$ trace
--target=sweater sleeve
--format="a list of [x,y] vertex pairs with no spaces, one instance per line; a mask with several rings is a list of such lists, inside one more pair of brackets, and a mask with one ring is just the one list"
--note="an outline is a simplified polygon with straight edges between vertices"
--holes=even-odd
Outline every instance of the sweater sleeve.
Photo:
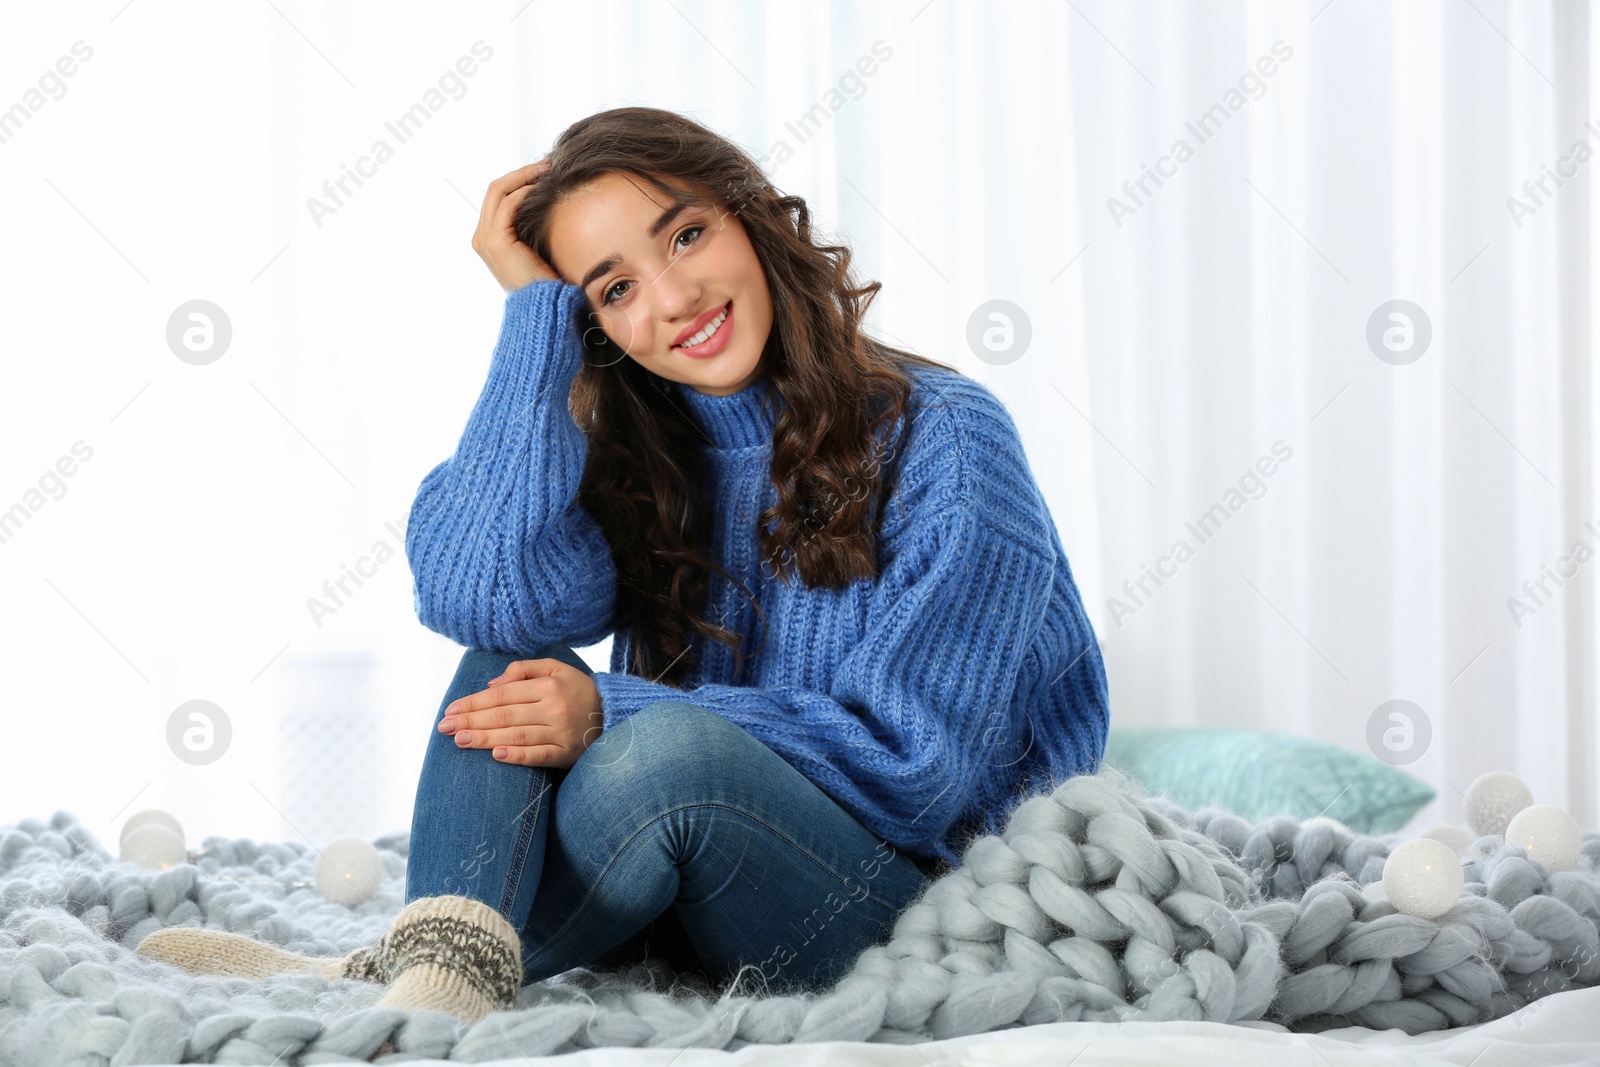
[[[1005,482],[988,481],[982,465],[948,480],[961,484],[921,500],[870,594],[866,630],[839,664],[825,693],[792,686],[749,687],[707,683],[684,691],[625,673],[596,674],[606,729],[653,702],[676,699],[700,705],[740,725],[794,766],[881,839],[915,854],[938,855],[945,834],[972,800],[986,745],[999,736],[1016,736],[1018,724],[996,731],[996,714],[1010,716],[1020,668],[1043,621],[1057,561],[1035,541],[1001,529],[988,492],[1004,491]],[[954,454],[975,455],[970,446]]]
[[607,635],[617,582],[608,540],[576,498],[587,455],[587,440],[567,408],[571,383],[582,364],[583,348],[579,325],[584,291],[556,279],[531,283],[506,295],[502,326],[483,388],[454,453],[423,477],[409,515],[404,543],[414,578],[415,609],[421,624],[467,647],[496,649],[530,656],[555,640],[582,648]]

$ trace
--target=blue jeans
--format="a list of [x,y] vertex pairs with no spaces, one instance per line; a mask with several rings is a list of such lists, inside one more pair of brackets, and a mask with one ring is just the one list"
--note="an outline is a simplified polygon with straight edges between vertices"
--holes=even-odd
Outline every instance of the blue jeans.
[[[649,705],[603,733],[569,769],[528,767],[495,760],[489,748],[463,748],[450,736],[431,730],[415,801],[407,868],[406,902],[442,893],[469,896],[495,908],[520,932],[525,985],[580,966],[601,970],[655,956],[681,974],[696,973],[720,988],[743,976],[764,993],[816,991],[834,986],[865,947],[886,941],[900,912],[917,897],[938,867],[879,840],[798,771],[746,731],[710,710],[676,699]],[[572,649],[557,642],[528,657],[481,649],[467,649],[440,707],[477,692],[516,658],[554,658],[594,675]]]

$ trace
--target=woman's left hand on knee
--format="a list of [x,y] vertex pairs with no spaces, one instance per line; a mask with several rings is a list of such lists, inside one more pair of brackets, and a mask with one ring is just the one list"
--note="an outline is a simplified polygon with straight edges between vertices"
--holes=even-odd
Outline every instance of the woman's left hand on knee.
[[490,680],[485,690],[467,695],[448,705],[438,730],[455,736],[459,747],[490,749],[497,761],[536,767],[570,768],[604,730],[599,692],[591,676],[557,659],[513,660],[499,677]]

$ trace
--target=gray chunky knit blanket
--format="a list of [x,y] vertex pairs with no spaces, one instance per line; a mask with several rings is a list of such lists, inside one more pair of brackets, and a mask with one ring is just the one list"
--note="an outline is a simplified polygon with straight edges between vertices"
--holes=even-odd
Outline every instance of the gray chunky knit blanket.
[[1550,993],[1597,984],[1600,972],[1600,834],[1587,832],[1576,868],[1550,874],[1498,836],[1478,838],[1463,861],[1466,885],[1458,905],[1437,921],[1401,915],[1378,894],[1363,894],[1401,834],[1367,838],[1328,820],[1269,819],[1255,825],[1213,808],[1191,814],[1109,770],[1070,779],[1017,805],[1001,834],[975,838],[959,867],[940,876],[901,914],[887,943],[867,949],[834,989],[804,996],[712,989],[650,961],[616,973],[579,969],[521,989],[516,1006],[469,1026],[449,1015],[376,1006],[382,986],[304,974],[257,980],[189,975],[134,955],[133,948],[151,929],[187,923],[234,931],[311,955],[338,956],[380,938],[403,902],[406,833],[377,838],[385,879],[376,895],[353,909],[272,881],[312,881],[315,852],[307,845],[208,837],[198,862],[156,872],[120,864],[67,812],[0,827],[0,1061],[45,1065],[96,1062],[308,1063],[367,1059],[387,1045],[410,1056],[473,1061],[610,1046],[739,1048],[747,1044],[848,1040],[905,1044],[1048,1022],[1080,1020],[1270,1020],[1299,1031],[1353,1025],[1418,1032],[1487,1021]]

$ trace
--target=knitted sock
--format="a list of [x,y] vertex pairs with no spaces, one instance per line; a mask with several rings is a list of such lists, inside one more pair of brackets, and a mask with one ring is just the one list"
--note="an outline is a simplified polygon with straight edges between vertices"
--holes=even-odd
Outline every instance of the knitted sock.
[[493,1012],[512,1006],[522,983],[521,941],[516,930],[500,912],[476,899],[455,895],[421,897],[404,906],[383,942],[382,956],[390,987],[378,1003],[408,1009],[425,1008],[454,1014],[471,1025]]
[[369,982],[386,983],[389,977],[382,967],[381,942],[377,945],[361,947],[342,957],[312,957],[292,952],[240,934],[205,928],[171,927],[150,932],[136,947],[136,954],[194,973],[258,978],[284,973],[300,972],[321,974],[330,980],[347,977]]

